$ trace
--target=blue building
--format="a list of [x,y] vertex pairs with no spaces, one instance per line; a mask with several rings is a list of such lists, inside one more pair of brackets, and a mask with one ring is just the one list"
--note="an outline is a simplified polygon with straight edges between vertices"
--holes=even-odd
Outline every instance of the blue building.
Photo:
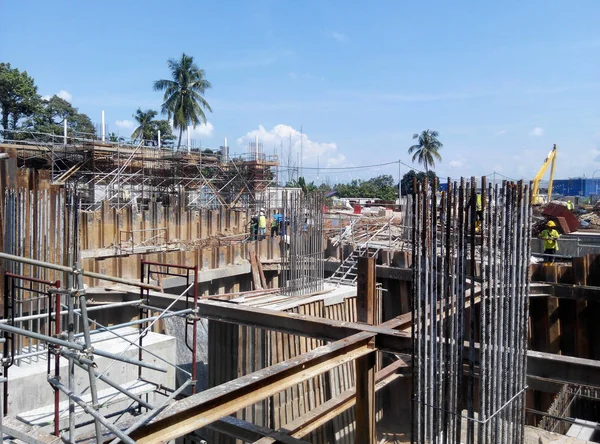
[[566,179],[554,180],[553,187],[553,195],[559,196],[583,196],[587,197],[600,194],[600,178],[572,178]]

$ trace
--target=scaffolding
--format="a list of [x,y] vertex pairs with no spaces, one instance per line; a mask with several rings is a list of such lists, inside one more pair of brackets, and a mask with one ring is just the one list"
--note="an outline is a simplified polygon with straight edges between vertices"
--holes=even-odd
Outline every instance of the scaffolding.
[[265,192],[270,184],[277,183],[278,159],[276,155],[268,156],[261,149],[230,156],[226,146],[216,150],[205,148],[192,148],[176,151],[168,147],[153,146],[153,141],[138,140],[132,141],[103,142],[86,137],[70,136],[66,138],[58,136],[20,131],[9,131],[0,147],[0,152],[15,150],[19,166],[49,170],[53,184],[75,184],[81,197],[82,209],[95,210],[101,201],[107,200],[116,207],[132,206],[141,210],[156,201],[166,205],[180,205],[195,209],[204,208],[259,208],[265,204]]

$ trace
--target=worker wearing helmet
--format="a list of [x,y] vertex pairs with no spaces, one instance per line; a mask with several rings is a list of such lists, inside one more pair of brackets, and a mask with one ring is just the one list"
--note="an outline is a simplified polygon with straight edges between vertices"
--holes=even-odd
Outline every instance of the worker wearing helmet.
[[[539,238],[544,240],[544,254],[553,255],[557,254],[558,248],[558,240],[560,235],[556,229],[555,230],[556,225],[554,221],[548,221],[546,225],[547,228],[540,233]],[[553,263],[555,258],[551,257],[550,256],[546,262]]]
[[568,210],[573,211],[574,207],[573,203],[569,200],[568,200],[566,205]]

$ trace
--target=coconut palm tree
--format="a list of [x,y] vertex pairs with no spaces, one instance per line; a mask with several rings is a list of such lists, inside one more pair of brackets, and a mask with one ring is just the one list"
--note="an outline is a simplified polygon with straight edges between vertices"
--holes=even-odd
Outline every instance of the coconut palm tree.
[[413,134],[413,139],[418,139],[418,144],[411,146],[408,150],[408,154],[413,154],[412,161],[418,160],[416,161],[424,166],[427,173],[430,167],[435,168],[435,160],[442,161],[442,158],[438,151],[444,146],[437,138],[440,134],[436,131],[432,131],[428,129],[418,134]]
[[131,136],[132,139],[140,139],[140,141],[145,140],[151,140],[152,138],[151,130],[153,126],[153,119],[158,115],[157,111],[151,110],[142,111],[139,107],[136,112],[133,116],[137,122],[138,126],[133,132]]
[[155,81],[153,90],[164,91],[164,95],[162,107],[162,113],[167,115],[172,120],[174,129],[179,129],[178,151],[180,147],[183,130],[191,124],[194,128],[201,123],[206,123],[206,118],[204,110],[213,111],[203,96],[205,90],[211,88],[211,84],[205,77],[205,71],[195,64],[193,58],[183,53],[179,60],[171,59],[167,63],[172,79]]

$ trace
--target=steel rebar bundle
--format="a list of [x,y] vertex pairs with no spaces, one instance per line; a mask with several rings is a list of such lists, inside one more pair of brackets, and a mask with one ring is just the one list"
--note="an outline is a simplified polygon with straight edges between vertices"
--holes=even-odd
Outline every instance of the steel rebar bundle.
[[412,206],[413,268],[413,388],[412,443],[514,443],[523,441],[524,407],[526,383],[526,357],[528,325],[528,271],[531,223],[530,189],[521,183],[504,182],[501,186],[488,186],[484,177],[481,183],[480,198],[475,180],[448,183],[448,189],[436,197],[437,184],[415,184]]
[[283,293],[292,296],[303,295],[322,291],[324,275],[323,222],[323,209],[322,194],[318,192],[307,193],[297,192],[284,192],[282,218],[283,216],[283,226],[281,234],[282,264],[283,269],[281,287]]

